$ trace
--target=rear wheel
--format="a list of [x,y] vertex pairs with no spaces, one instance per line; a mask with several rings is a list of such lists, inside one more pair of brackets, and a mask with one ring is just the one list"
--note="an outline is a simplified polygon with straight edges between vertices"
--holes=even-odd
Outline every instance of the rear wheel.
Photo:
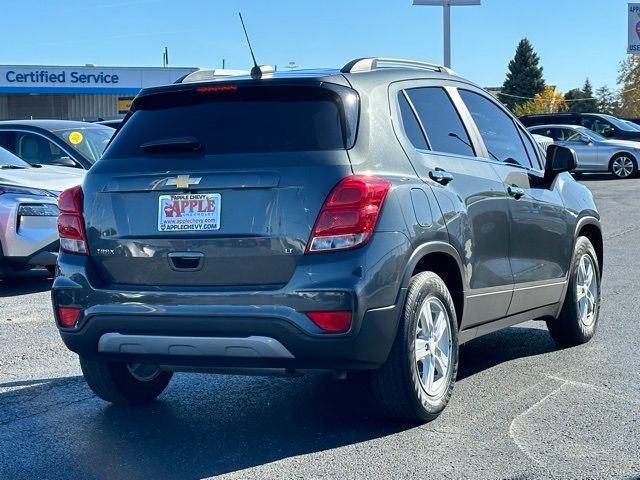
[[128,364],[117,362],[108,362],[97,360],[90,360],[80,357],[80,364],[86,382],[97,396],[111,403],[124,404],[140,404],[152,401],[164,391],[172,377],[173,373],[161,371],[156,365],[142,364]]
[[392,416],[405,420],[423,422],[435,419],[446,406],[451,396],[457,372],[458,361],[457,321],[452,299],[446,286],[440,277],[431,272],[422,272],[412,278],[407,295],[403,313],[389,358],[381,368],[372,372],[372,384],[376,397]]
[[635,159],[629,154],[617,154],[611,159],[610,164],[610,170],[613,175],[618,178],[628,178],[634,176],[637,172],[637,164]]
[[560,344],[570,346],[588,342],[595,333],[599,316],[600,306],[600,272],[596,253],[590,241],[585,237],[579,237],[576,242],[571,270],[571,275],[566,296],[561,312],[557,319],[549,319],[546,323],[551,336]]

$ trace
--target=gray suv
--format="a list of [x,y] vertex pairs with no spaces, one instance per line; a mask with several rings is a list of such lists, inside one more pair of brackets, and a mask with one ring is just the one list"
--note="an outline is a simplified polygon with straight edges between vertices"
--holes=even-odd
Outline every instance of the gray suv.
[[60,253],[52,297],[57,325],[67,347],[79,354],[84,377],[97,396],[114,403],[142,403],[154,399],[165,389],[175,371],[294,374],[307,371],[333,371],[340,376],[365,369],[377,397],[391,415],[414,421],[428,421],[439,415],[451,396],[457,370],[459,345],[479,336],[531,319],[545,320],[553,338],[562,344],[580,344],[592,338],[598,321],[603,253],[600,219],[590,192],[566,173],[576,166],[572,150],[552,144],[545,156],[525,128],[491,95],[442,66],[405,60],[366,58],[352,61],[339,70],[299,71],[166,86],[142,90],[103,157],[88,173],[82,186],[63,192],[59,202]]

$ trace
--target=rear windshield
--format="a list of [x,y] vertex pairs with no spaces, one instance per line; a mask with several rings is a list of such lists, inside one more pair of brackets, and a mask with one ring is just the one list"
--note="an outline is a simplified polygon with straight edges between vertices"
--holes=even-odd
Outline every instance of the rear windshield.
[[105,153],[105,159],[145,155],[141,145],[178,138],[194,138],[201,145],[203,153],[209,155],[222,154],[332,150],[345,148],[345,144],[340,97],[329,89],[315,87],[283,86],[217,86],[209,85],[190,90],[151,95],[137,99],[132,114],[122,127]]

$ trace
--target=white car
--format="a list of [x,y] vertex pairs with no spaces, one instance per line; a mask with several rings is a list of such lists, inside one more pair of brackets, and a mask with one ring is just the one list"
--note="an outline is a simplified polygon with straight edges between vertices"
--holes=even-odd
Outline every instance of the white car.
[[0,277],[22,270],[27,270],[36,266],[43,266],[52,272],[55,266],[59,245],[57,226],[57,218],[59,211],[57,205],[57,197],[61,191],[82,183],[86,170],[49,166],[32,166],[0,146]]

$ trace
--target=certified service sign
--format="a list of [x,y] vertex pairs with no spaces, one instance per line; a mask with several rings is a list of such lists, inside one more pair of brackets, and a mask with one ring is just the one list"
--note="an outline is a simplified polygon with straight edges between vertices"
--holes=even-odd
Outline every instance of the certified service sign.
[[640,3],[628,3],[628,39],[627,54],[633,54],[640,55]]

